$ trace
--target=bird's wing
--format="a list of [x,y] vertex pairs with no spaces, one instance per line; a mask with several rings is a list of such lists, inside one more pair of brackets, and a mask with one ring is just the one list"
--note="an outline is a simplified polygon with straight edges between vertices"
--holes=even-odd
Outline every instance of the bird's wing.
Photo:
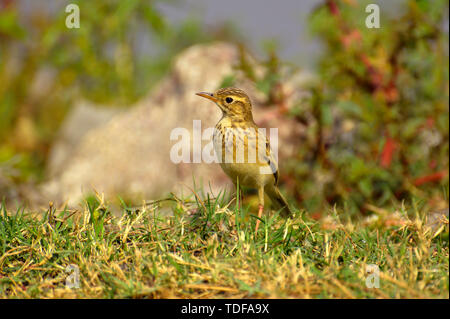
[[279,176],[278,171],[278,165],[277,160],[273,151],[270,145],[270,143],[265,133],[265,129],[256,127],[256,125],[252,126],[248,135],[248,141],[249,149],[252,147],[256,147],[258,156],[257,162],[261,165],[266,166],[267,171],[266,174],[273,174],[275,179],[275,185],[277,185]]
[[266,136],[264,128],[258,128],[255,123],[249,126],[247,122],[246,125],[236,125],[225,127],[218,125],[215,130],[220,130],[223,134],[216,134],[216,138],[221,137],[223,141],[216,140],[217,144],[222,146],[221,149],[217,149],[222,152],[222,158],[226,163],[227,157],[235,163],[254,163],[260,166],[261,172],[263,174],[273,174],[275,179],[275,186],[278,182],[278,164],[274,153]]
[[266,154],[270,154],[265,156],[265,158],[268,163],[273,174],[275,179],[275,185],[279,184],[278,183],[279,176],[278,169],[278,165],[271,149],[269,141],[268,141],[266,137]]

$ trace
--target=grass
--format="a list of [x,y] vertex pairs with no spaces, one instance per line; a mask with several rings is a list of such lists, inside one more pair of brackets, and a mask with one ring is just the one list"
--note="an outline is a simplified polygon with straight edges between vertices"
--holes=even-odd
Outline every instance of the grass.
[[[51,205],[45,213],[32,212],[21,209],[11,212],[1,205],[0,224],[0,297],[5,298],[449,298],[449,270],[448,219],[443,217],[440,227],[432,229],[426,226],[425,214],[418,208],[401,208],[395,213],[380,210],[374,217],[357,220],[347,219],[344,213],[333,210],[321,221],[312,220],[307,213],[297,211],[294,218],[286,221],[275,214],[264,216],[258,234],[254,235],[255,217],[248,213],[248,208],[237,209],[235,203],[227,203],[224,196],[204,201],[198,199],[182,200],[172,195],[170,201],[149,204],[134,210],[123,204],[120,216],[116,217],[102,197],[87,199],[80,210],[57,210]],[[367,288],[366,283],[370,263],[379,266],[379,288]],[[68,267],[74,264],[79,270],[80,288],[66,288],[66,278],[74,273]],[[168,202],[173,214],[162,214]]]

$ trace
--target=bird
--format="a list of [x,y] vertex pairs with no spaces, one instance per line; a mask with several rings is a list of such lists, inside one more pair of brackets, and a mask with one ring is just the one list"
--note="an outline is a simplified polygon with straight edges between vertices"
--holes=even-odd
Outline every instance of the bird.
[[222,117],[216,125],[213,132],[213,145],[219,163],[224,172],[230,177],[235,186],[239,185],[257,189],[258,197],[258,217],[255,228],[255,234],[257,234],[264,207],[264,194],[267,194],[271,201],[273,208],[280,211],[281,216],[286,218],[294,216],[286,200],[278,188],[279,175],[278,164],[264,131],[257,126],[253,119],[251,99],[243,90],[233,87],[220,88],[212,93],[198,91],[197,95],[210,100],[214,102],[222,112]]

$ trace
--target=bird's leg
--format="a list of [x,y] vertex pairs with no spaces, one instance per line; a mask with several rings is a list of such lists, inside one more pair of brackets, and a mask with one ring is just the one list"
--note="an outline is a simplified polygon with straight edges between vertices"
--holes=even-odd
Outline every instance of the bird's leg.
[[256,236],[259,227],[260,221],[260,219],[258,219],[262,217],[262,215],[264,207],[264,186],[258,188],[258,195],[259,203],[258,208],[259,206],[258,214],[258,218],[256,222],[255,233]]
[[[258,206],[259,208],[258,213],[258,217],[261,218],[263,212],[264,206],[260,204]],[[259,227],[260,221],[260,219],[257,219],[256,224],[255,230],[255,234],[256,236]]]

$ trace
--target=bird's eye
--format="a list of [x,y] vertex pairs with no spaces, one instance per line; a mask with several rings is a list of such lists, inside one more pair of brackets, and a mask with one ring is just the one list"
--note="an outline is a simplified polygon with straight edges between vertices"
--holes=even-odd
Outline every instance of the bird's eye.
[[228,104],[233,102],[233,99],[231,97],[227,97],[225,100]]

